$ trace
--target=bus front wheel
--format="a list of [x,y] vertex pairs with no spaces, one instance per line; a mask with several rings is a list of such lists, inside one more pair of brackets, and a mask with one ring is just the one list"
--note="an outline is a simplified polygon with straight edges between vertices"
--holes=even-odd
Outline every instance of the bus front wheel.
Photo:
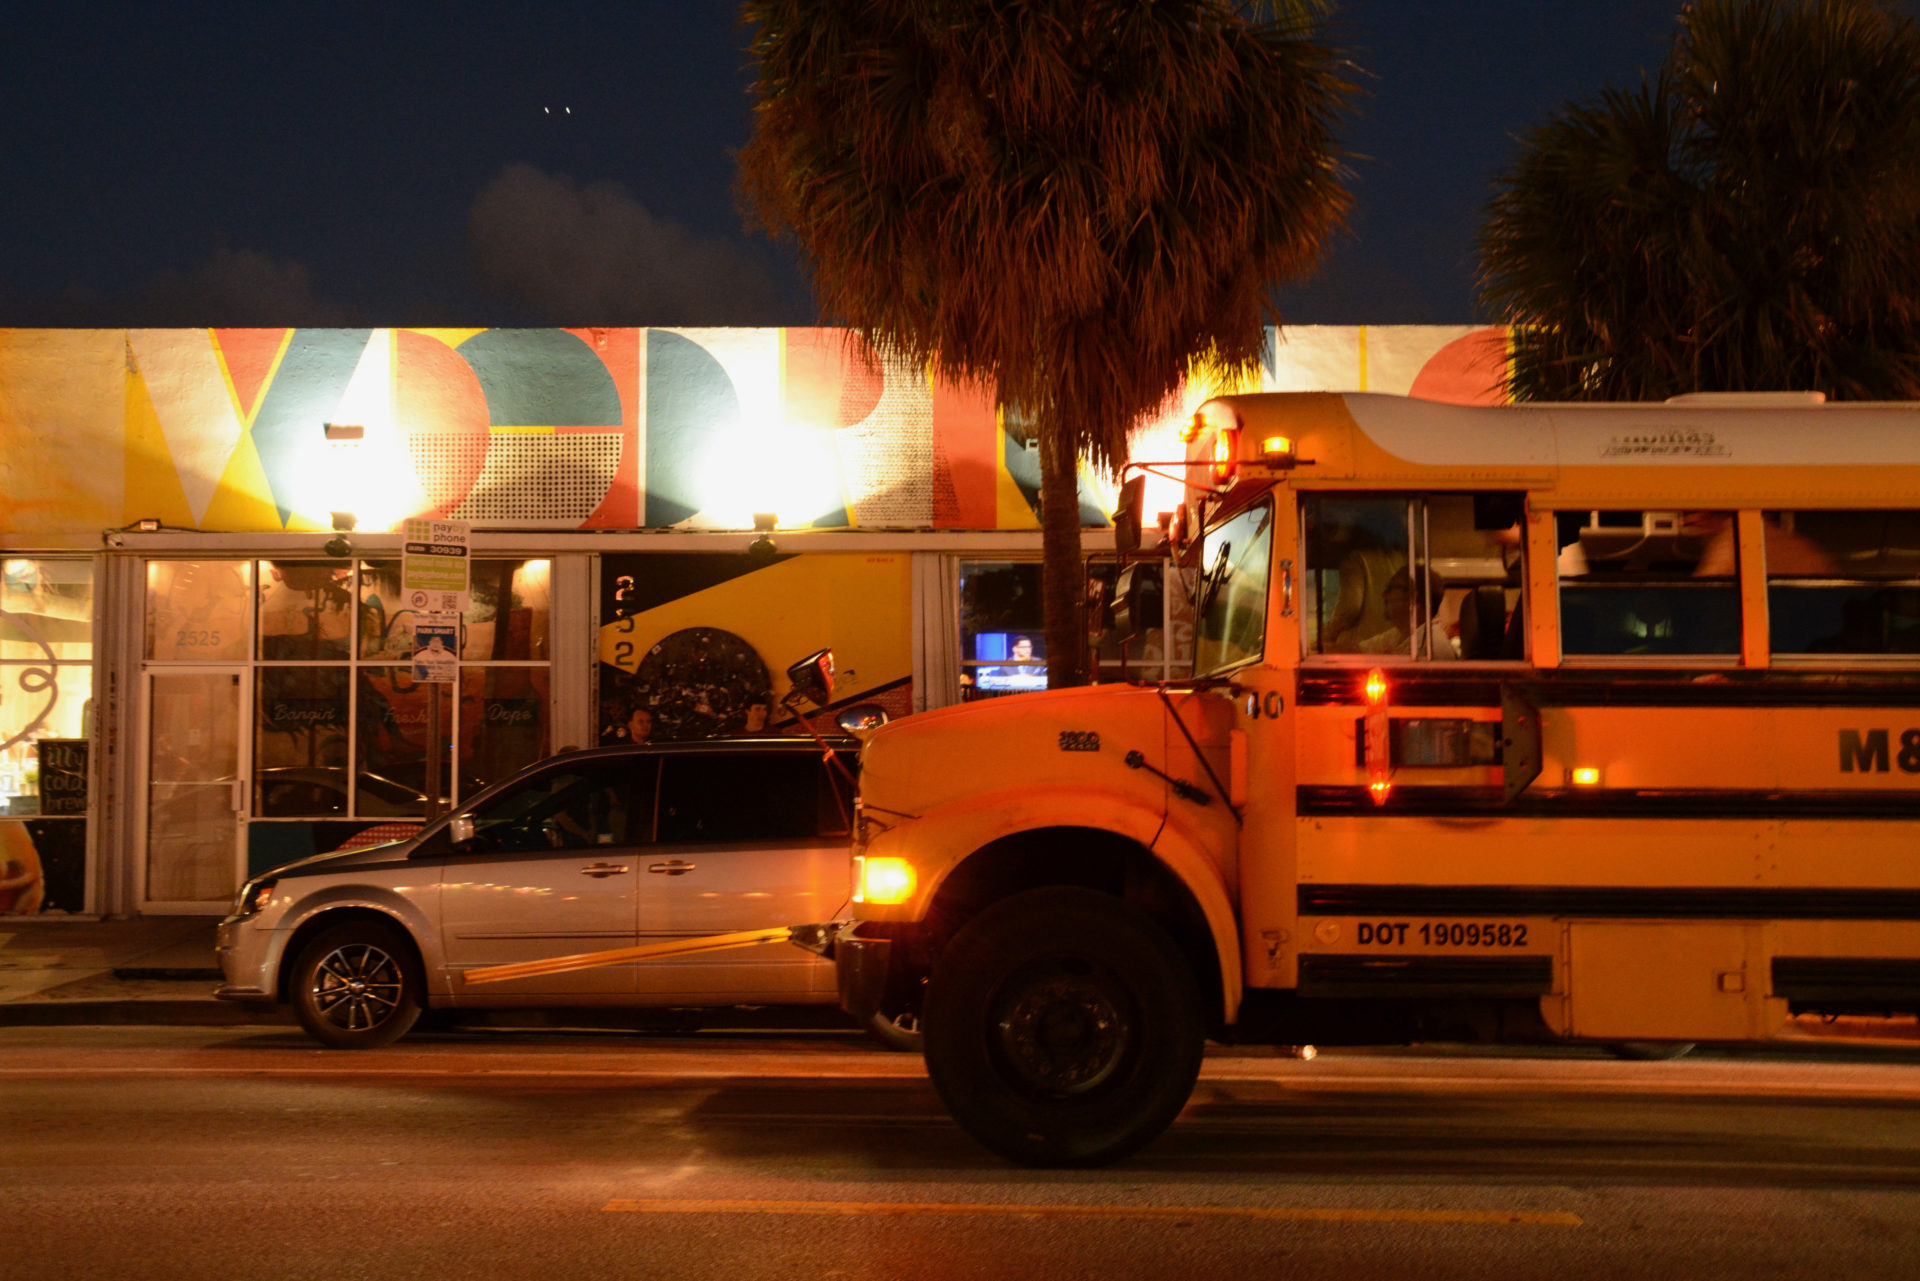
[[1201,1002],[1190,964],[1164,929],[1138,907],[1090,890],[1062,887],[1026,891],[985,909],[957,934],[936,965],[926,988],[924,1038],[928,1074],[956,1122],[984,1147],[1016,1163],[1033,1166],[1087,1166],[1118,1160],[1156,1138],[1182,1110],[1197,1077],[1204,1047]]

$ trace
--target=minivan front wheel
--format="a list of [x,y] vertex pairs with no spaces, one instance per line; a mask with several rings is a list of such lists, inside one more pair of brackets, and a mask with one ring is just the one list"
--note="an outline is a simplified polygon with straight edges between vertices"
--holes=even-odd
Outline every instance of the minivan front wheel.
[[321,931],[300,951],[291,979],[291,1001],[296,1017],[305,1030],[324,1045],[338,1049],[371,1049],[386,1046],[405,1034],[419,1018],[423,1005],[421,987],[402,936],[391,928],[368,922],[352,922]]

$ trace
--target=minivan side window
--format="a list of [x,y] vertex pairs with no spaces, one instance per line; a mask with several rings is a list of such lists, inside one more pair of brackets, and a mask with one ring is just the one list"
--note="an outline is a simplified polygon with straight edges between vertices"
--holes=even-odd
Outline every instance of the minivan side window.
[[692,752],[663,758],[659,789],[656,839],[662,844],[733,843],[809,838],[820,834],[823,762],[812,752]]
[[473,812],[476,844],[481,850],[507,852],[590,849],[601,845],[621,845],[645,841],[645,808],[635,805],[635,763],[631,761],[594,761],[561,765],[539,773]]

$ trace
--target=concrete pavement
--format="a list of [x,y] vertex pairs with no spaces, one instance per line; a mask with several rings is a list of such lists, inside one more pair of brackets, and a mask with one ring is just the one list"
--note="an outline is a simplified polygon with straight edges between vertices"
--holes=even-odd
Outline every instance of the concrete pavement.
[[139,1024],[238,1025],[290,1022],[285,1012],[260,1012],[217,1000],[211,994],[222,979],[214,955],[215,917],[159,917],[107,920],[0,916],[0,1025]]

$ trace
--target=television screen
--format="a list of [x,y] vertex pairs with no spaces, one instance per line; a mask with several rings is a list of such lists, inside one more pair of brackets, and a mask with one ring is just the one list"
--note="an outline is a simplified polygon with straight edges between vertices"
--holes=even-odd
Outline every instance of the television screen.
[[1043,639],[1036,635],[1011,632],[983,632],[974,634],[972,656],[978,665],[973,668],[974,682],[978,689],[991,692],[1010,692],[1043,689],[1047,687]]

